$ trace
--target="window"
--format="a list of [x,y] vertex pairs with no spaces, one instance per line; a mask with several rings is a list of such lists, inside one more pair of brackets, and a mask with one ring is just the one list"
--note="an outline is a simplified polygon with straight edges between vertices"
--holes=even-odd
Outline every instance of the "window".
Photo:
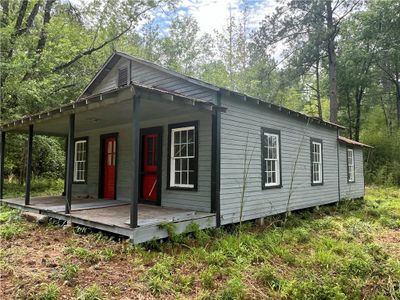
[[347,149],[347,169],[348,175],[347,173],[348,182],[355,182],[355,173],[354,156],[354,150],[352,149]]
[[281,187],[281,176],[280,153],[280,131],[266,128],[262,128],[261,132],[262,160],[262,187],[263,189],[275,187]]
[[85,183],[87,178],[87,147],[88,139],[86,138],[82,138],[75,140],[74,161],[74,182],[77,183]]
[[128,84],[128,67],[124,67],[118,70],[118,87],[124,86]]
[[323,154],[322,141],[320,140],[315,139],[311,139],[311,181],[312,185],[319,185],[323,184]]
[[198,141],[197,126],[198,122],[191,122],[189,123],[175,124],[169,126],[170,144],[169,184],[169,188],[186,189],[197,189],[197,161],[198,157],[197,152],[197,145]]

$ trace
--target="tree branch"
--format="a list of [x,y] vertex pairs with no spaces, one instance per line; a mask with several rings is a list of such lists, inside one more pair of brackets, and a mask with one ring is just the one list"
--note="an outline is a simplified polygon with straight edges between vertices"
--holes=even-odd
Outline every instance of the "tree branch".
[[19,36],[27,32],[33,25],[34,20],[38,12],[41,5],[41,1],[39,0],[38,0],[33,7],[29,16],[28,15],[27,24],[25,28],[21,28],[16,32],[16,36]]
[[107,45],[118,39],[127,32],[131,29],[133,23],[131,22],[129,26],[124,30],[117,35],[106,41],[96,47],[92,47],[80,53],[66,63],[59,65],[52,69],[53,72],[57,72],[63,69],[68,67],[83,57],[92,54],[92,53],[101,49]]

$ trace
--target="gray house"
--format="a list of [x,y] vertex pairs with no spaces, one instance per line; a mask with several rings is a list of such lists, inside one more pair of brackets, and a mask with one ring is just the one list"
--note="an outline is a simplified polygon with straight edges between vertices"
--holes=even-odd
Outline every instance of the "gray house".
[[[29,138],[26,194],[24,199],[1,199],[2,203],[59,219],[127,236],[135,243],[165,237],[169,234],[160,224],[174,221],[178,232],[184,232],[192,222],[204,228],[261,218],[270,215],[336,202],[341,199],[360,198],[364,195],[363,160],[363,148],[368,146],[339,136],[341,126],[232,91],[171,71],[152,63],[115,51],[75,102],[55,109],[6,124],[1,126],[0,200],[3,194],[4,145],[9,132],[28,133]],[[30,185],[33,135],[64,136],[68,141],[65,188],[65,196],[53,197],[30,197]]]

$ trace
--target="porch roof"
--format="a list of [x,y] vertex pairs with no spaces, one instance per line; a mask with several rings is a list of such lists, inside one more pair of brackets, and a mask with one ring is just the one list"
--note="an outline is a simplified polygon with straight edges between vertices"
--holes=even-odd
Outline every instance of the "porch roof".
[[369,145],[365,144],[364,144],[348,138],[341,136],[339,136],[338,139],[340,142],[351,146],[356,146],[370,148],[375,148]]
[[[41,134],[58,135],[62,136],[67,134],[67,128],[66,124],[68,115],[75,113],[78,119],[76,123],[81,124],[81,131],[90,130],[91,127],[96,128],[100,125],[103,127],[127,123],[130,122],[132,106],[128,100],[131,100],[134,94],[140,94],[143,100],[150,100],[142,102],[144,120],[152,118],[155,119],[160,118],[170,113],[184,113],[185,106],[199,110],[207,110],[211,111],[215,109],[225,111],[226,109],[213,103],[150,87],[134,83],[102,93],[85,97],[79,97],[75,102],[63,105],[37,114],[29,115],[17,120],[0,125],[0,131],[27,132],[30,124],[35,124],[35,132]],[[96,124],[101,120],[103,124]]]

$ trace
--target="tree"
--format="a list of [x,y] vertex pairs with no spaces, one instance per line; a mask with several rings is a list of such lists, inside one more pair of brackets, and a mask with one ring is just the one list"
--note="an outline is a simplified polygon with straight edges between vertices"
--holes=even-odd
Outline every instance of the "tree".
[[386,1],[371,1],[365,14],[365,20],[364,24],[366,33],[368,33],[368,37],[372,47],[371,48],[374,54],[376,64],[382,72],[384,78],[392,84],[394,90],[397,112],[397,124],[400,128],[400,13],[399,15],[400,5],[399,1],[390,0]]
[[[258,43],[263,45],[267,48],[280,43],[284,43],[292,49],[287,55],[288,56],[305,46],[320,49],[325,53],[328,58],[329,80],[330,114],[330,120],[337,123],[337,110],[338,102],[337,98],[336,59],[336,38],[339,32],[342,21],[360,4],[361,0],[338,0],[334,2],[332,0],[322,1],[315,0],[307,1],[290,0],[281,2],[285,5],[278,6],[275,12],[272,16],[268,16],[264,19],[260,28],[257,32],[256,36]],[[320,59],[320,54],[314,56],[315,62]]]
[[113,49],[116,41],[135,28],[139,21],[146,17],[150,11],[172,4],[175,0],[144,0],[140,1],[130,0],[85,1],[80,5],[74,5],[69,2],[58,0],[45,0],[30,1],[2,0],[1,5],[3,13],[0,19],[0,27],[2,39],[1,48],[2,75],[1,80],[1,113],[2,121],[43,110],[47,107],[75,100],[79,92]]

